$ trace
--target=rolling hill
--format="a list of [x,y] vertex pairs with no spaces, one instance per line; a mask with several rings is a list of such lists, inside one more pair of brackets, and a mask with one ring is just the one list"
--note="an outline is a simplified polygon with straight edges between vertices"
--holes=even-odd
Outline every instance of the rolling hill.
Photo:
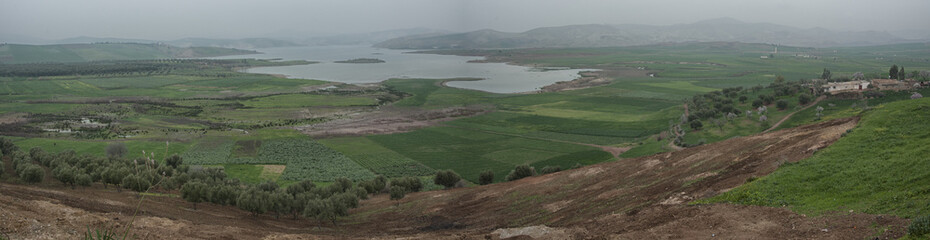
[[176,58],[192,58],[250,54],[259,53],[255,51],[214,47],[176,47],[163,44],[117,43],[98,43],[96,44],[70,44],[46,45],[0,44],[0,64],[12,64],[46,62],[77,62],[111,60],[130,60]]
[[748,23],[729,18],[719,18],[692,23],[666,26],[639,25],[635,24],[613,25],[575,25],[537,28],[521,33],[509,33],[485,29],[471,32],[433,36],[414,36],[397,38],[378,43],[376,47],[403,49],[442,49],[455,48],[476,49],[499,48],[550,48],[628,46],[675,42],[707,42],[724,41],[731,42],[764,43],[811,47],[860,46],[905,42],[905,40],[885,32],[868,31],[862,32],[842,32],[819,28],[804,29],[767,23]]

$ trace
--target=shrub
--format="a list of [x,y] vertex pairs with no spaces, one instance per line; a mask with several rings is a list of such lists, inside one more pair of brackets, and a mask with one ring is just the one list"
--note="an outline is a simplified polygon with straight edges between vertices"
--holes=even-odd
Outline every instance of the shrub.
[[700,130],[703,126],[703,124],[698,120],[694,120],[689,123],[691,128],[695,130]]
[[316,185],[310,180],[304,180],[302,181],[297,183],[289,186],[286,188],[285,192],[294,196],[296,196],[299,194],[307,192],[311,190],[312,189],[316,188]]
[[757,107],[761,107],[762,105],[762,99],[757,99],[752,101],[752,107],[757,108]]
[[776,107],[777,105],[778,109],[783,110],[787,108],[788,106],[788,102],[784,100],[779,100],[776,103]]
[[258,188],[263,191],[268,192],[272,192],[276,191],[279,187],[277,183],[273,181],[266,181],[258,185]]
[[422,189],[423,185],[419,178],[413,177],[407,177],[403,178],[392,179],[389,184],[392,186],[399,186],[404,188],[405,192],[418,192]]
[[138,192],[145,192],[151,186],[151,182],[139,176],[134,174],[130,174],[123,178],[122,182],[121,180],[122,187]]
[[462,178],[458,174],[451,170],[445,170],[437,172],[434,178],[434,184],[441,185],[447,188],[451,188],[455,186],[455,184]]
[[255,215],[261,214],[267,211],[269,206],[271,205],[270,200],[270,194],[267,192],[254,187],[240,193],[235,205],[242,210],[248,211]]
[[494,175],[493,171],[489,170],[487,170],[482,172],[481,172],[479,176],[479,184],[484,185],[490,184],[493,183],[494,179]]
[[539,172],[541,174],[547,174],[556,172],[561,171],[561,167],[557,166],[546,166],[542,168],[541,168]]
[[519,165],[506,176],[506,181],[512,181],[536,175],[536,172],[534,168],[528,165],[524,164],[523,165]]
[[125,157],[128,152],[128,149],[124,143],[120,142],[109,143],[105,148],[105,152],[107,156],[107,157],[114,158],[121,158]]
[[908,227],[908,234],[914,236],[920,236],[927,235],[930,231],[930,215],[927,215],[919,217],[913,219]]
[[391,186],[390,191],[390,199],[393,200],[398,200],[403,198],[406,192],[404,188],[400,186]]
[[744,95],[740,96],[738,100],[742,103],[745,103],[748,99],[748,97]]
[[192,202],[195,210],[196,208],[196,203],[202,202],[208,199],[208,187],[205,183],[198,181],[192,181],[188,182],[181,187],[181,194],[182,198],[189,202]]
[[36,165],[32,164],[28,164],[28,165],[24,167],[20,176],[22,180],[28,183],[39,183],[43,181],[45,174],[44,170],[40,167]]
[[800,105],[805,105],[809,103],[812,99],[810,95],[806,94],[800,94],[798,99]]
[[93,181],[92,182],[92,178],[89,174],[83,173],[81,173],[75,176],[75,183],[80,186],[85,187],[90,186]]
[[173,155],[165,159],[165,161],[167,165],[172,167],[173,168],[177,168],[181,165],[183,164],[183,158],[180,156],[176,154],[173,154]]
[[4,155],[9,155],[14,152],[19,151],[19,148],[9,139],[0,137],[0,152]]

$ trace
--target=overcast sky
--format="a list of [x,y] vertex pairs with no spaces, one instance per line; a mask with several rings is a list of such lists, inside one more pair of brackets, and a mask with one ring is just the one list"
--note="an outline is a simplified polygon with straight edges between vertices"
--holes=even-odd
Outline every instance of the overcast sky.
[[805,28],[822,27],[834,30],[905,30],[912,29],[930,31],[930,0],[648,0],[626,1],[588,0],[337,0],[330,1],[294,0],[240,1],[236,0],[169,0],[147,1],[123,0],[0,0],[0,35],[17,35],[51,39],[85,36],[171,40],[186,37],[239,38],[244,37],[282,37],[301,38],[311,36],[367,32],[405,28],[422,27],[455,31],[468,31],[488,28],[502,31],[519,32],[538,27],[577,24],[636,24],[667,25],[693,22],[713,18],[728,17],[747,22],[767,22]]

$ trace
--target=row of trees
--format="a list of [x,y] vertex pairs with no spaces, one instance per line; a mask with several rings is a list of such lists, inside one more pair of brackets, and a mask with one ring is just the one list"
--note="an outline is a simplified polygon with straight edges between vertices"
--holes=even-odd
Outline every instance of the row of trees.
[[[97,181],[105,188],[111,185],[119,190],[127,189],[141,193],[153,190],[179,190],[181,197],[192,204],[193,209],[197,209],[197,204],[205,202],[222,205],[232,205],[249,212],[254,216],[271,212],[277,219],[281,216],[291,216],[296,219],[302,217],[335,224],[338,217],[347,215],[349,209],[357,207],[360,199],[367,199],[370,194],[389,193],[392,200],[399,200],[409,193],[423,191],[424,185],[418,177],[406,177],[390,179],[380,176],[356,183],[346,178],[340,178],[330,185],[319,187],[310,180],[305,180],[286,187],[281,187],[271,181],[258,184],[243,184],[238,179],[229,178],[221,168],[193,168],[184,164],[183,158],[173,154],[160,161],[156,161],[153,153],[129,160],[127,147],[121,143],[112,143],[105,147],[106,157],[78,155],[73,151],[65,151],[55,154],[49,153],[36,146],[27,152],[21,151],[8,139],[0,138],[0,149],[5,156],[10,156],[17,174],[25,183],[40,183],[45,177],[46,169],[51,169],[52,176],[63,184],[73,187],[79,186],[86,187]],[[536,169],[528,165],[518,165],[506,177],[507,182],[535,175],[560,171],[561,167],[551,166],[544,167],[537,173]],[[436,173],[433,180],[435,184],[450,188],[465,186],[465,182],[455,171],[443,170]],[[479,183],[483,185],[493,183],[495,174],[489,170],[480,173]]]

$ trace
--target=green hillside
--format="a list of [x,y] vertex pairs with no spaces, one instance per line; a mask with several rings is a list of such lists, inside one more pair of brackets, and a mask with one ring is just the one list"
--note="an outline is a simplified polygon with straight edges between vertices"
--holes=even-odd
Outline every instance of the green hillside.
[[774,206],[787,206],[798,212],[812,214],[822,214],[834,211],[848,211],[878,214],[892,214],[909,218],[930,214],[930,146],[930,117],[930,98],[899,101],[875,107],[863,113],[859,125],[830,147],[820,151],[810,158],[796,163],[783,165],[780,169],[771,174],[703,202],[727,202],[753,205]]
[[178,58],[187,58],[210,57],[232,55],[251,54],[258,53],[254,51],[213,47],[195,47],[183,48],[160,44],[120,43],[97,43],[93,44],[77,44],[43,45],[0,44],[0,64],[12,64],[46,62],[76,62],[110,60],[132,60]]

